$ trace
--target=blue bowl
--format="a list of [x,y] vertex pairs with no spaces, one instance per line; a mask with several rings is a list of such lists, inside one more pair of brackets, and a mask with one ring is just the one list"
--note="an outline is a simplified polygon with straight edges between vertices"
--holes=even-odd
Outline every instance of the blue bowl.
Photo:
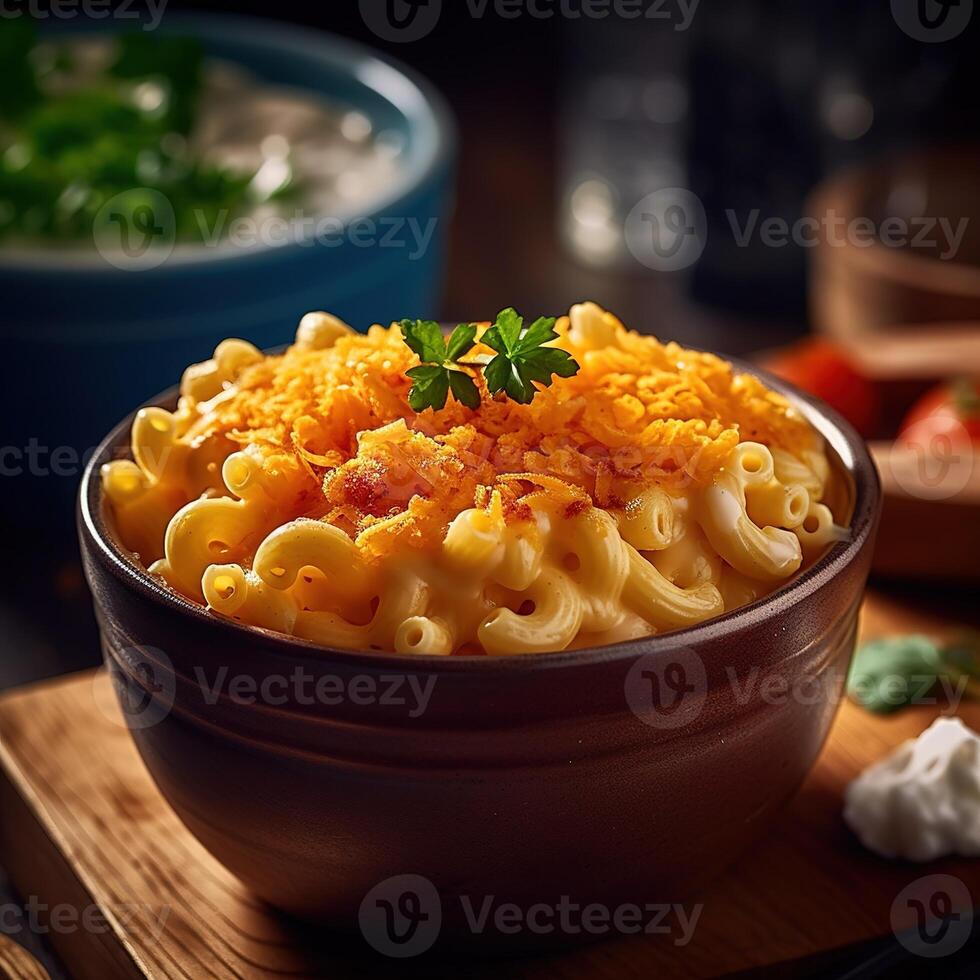
[[[207,54],[237,63],[265,81],[320,94],[369,116],[376,128],[395,132],[404,142],[400,171],[377,204],[340,218],[374,222],[373,243],[355,235],[313,236],[286,244],[248,248],[180,246],[157,268],[117,268],[96,251],[66,256],[64,252],[0,252],[0,335],[9,367],[0,398],[7,431],[0,469],[17,484],[6,481],[6,516],[18,519],[42,502],[65,501],[65,521],[70,521],[70,499],[89,448],[131,406],[174,382],[188,363],[208,358],[217,342],[229,336],[244,337],[263,349],[289,342],[303,313],[315,308],[333,311],[357,329],[403,317],[435,317],[444,267],[445,239],[452,198],[453,126],[441,98],[415,74],[354,43],[310,30],[288,28],[269,21],[228,16],[168,15],[160,31],[199,37]],[[397,222],[435,229],[427,248],[393,247],[390,241],[411,241],[407,230],[382,238]],[[100,23],[75,25],[73,31],[105,33]]]

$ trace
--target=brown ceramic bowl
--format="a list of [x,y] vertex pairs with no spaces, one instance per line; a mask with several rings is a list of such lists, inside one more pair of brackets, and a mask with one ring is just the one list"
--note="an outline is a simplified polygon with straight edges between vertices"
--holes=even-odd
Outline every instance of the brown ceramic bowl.
[[[848,666],[878,518],[880,490],[875,468],[860,438],[839,416],[763,374],[769,384],[789,394],[827,439],[845,483],[852,537],[767,598],[697,627],[601,648],[513,658],[404,656],[334,650],[218,618],[157,584],[116,543],[102,511],[99,465],[127,451],[129,418],[100,445],[83,478],[79,511],[80,543],[102,630],[104,653],[143,759],[166,799],[207,849],[259,896],[301,918],[361,931],[375,947],[403,956],[398,937],[427,945],[441,918],[441,941],[526,945],[598,936],[621,927],[584,927],[572,912],[506,932],[493,913],[483,929],[470,925],[466,911],[514,903],[521,909],[598,906],[612,915],[624,906],[686,900],[744,850],[799,787],[826,739]],[[250,704],[254,683],[266,693]],[[385,927],[390,912],[394,939]]]

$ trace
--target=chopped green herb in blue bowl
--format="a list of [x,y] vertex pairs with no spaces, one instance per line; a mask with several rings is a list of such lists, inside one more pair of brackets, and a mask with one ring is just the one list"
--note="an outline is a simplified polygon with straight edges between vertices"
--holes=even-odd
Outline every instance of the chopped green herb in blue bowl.
[[202,360],[226,336],[240,336],[265,349],[289,340],[294,324],[306,311],[328,308],[360,330],[385,317],[436,317],[451,197],[454,130],[441,99],[422,79],[365,48],[331,36],[247,18],[169,14],[154,32],[114,30],[106,22],[66,22],[56,31],[35,35],[27,17],[5,22],[0,43],[5,82],[0,91],[0,336],[14,369],[0,396],[0,410],[15,423],[4,467],[17,475],[18,520],[51,496],[69,500],[86,453],[98,436],[146,392],[159,389],[187,363]]

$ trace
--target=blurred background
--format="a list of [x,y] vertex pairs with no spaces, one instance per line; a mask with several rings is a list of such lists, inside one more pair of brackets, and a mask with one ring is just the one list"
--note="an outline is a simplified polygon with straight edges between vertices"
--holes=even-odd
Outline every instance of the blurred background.
[[359,329],[398,316],[485,320],[510,304],[529,315],[557,314],[586,297],[605,305],[635,329],[763,363],[835,405],[872,442],[890,495],[876,573],[902,593],[931,596],[915,582],[941,583],[944,601],[970,606],[980,568],[980,497],[973,465],[980,368],[980,203],[976,190],[980,23],[971,2],[695,0],[348,0],[327,4],[142,2],[6,3],[0,29],[0,325],[5,352],[0,517],[7,558],[0,583],[0,688],[94,664],[100,658],[90,604],[75,552],[72,499],[87,452],[133,407],[176,382],[184,364],[205,359],[222,336],[241,336],[267,347],[285,343],[307,309],[333,310]]

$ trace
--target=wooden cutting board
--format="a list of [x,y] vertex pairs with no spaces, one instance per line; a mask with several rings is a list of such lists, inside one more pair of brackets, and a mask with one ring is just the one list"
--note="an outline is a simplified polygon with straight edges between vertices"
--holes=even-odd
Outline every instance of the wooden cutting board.
[[[814,771],[766,840],[699,897],[703,906],[689,945],[675,945],[678,933],[615,939],[564,953],[477,965],[384,960],[352,942],[298,927],[259,903],[192,838],[157,792],[121,722],[106,675],[87,672],[14,692],[0,699],[0,859],[21,893],[66,918],[48,937],[78,980],[124,978],[191,980],[319,976],[334,978],[409,976],[521,977],[536,980],[637,977],[712,977],[813,957],[892,933],[892,909],[902,891],[928,874],[955,875],[980,902],[980,861],[944,860],[923,867],[883,861],[863,850],[841,821],[841,796],[850,778],[905,739],[918,735],[943,708],[924,705],[881,719],[845,702]],[[915,629],[942,632],[946,625],[879,600],[866,603],[862,629],[866,636]],[[980,704],[962,704],[958,712],[974,729],[980,729]]]
[[7,937],[0,934],[0,976],[5,980],[50,980],[49,975],[31,954],[20,945]]

